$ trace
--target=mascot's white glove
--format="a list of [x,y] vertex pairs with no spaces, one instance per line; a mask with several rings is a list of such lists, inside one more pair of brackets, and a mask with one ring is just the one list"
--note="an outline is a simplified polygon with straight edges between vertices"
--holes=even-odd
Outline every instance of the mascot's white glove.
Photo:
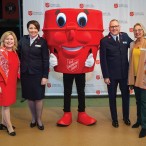
[[88,67],[92,67],[94,64],[93,52],[92,54],[91,52],[85,62],[85,66]]
[[52,53],[50,55],[50,60],[49,61],[51,69],[52,68],[58,65],[58,61],[56,56]]

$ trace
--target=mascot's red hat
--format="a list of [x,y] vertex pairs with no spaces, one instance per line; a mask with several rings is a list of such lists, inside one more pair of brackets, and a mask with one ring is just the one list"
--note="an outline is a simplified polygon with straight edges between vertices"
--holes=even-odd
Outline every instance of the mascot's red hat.
[[102,31],[103,33],[103,27],[102,12],[97,10],[89,9],[79,9],[67,8],[64,8],[60,9],[55,9],[49,10],[45,12],[44,27],[43,26],[44,38],[46,39],[51,52],[52,53],[56,56],[58,60],[58,65],[53,69],[57,72],[73,74],[90,72],[93,71],[94,67],[85,67],[85,62],[87,58],[90,53],[93,53],[94,60],[96,60],[96,57],[99,46],[100,41],[103,36]]

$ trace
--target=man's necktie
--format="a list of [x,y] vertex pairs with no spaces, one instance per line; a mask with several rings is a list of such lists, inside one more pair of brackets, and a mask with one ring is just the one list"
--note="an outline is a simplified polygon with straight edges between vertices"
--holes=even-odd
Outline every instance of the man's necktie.
[[116,43],[119,43],[119,40],[117,35],[116,38]]

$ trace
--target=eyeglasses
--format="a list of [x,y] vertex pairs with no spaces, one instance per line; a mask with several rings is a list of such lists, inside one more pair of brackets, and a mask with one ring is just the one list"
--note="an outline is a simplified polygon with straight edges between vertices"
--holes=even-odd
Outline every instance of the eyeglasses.
[[116,25],[114,26],[110,26],[111,29],[118,28],[119,26],[120,25]]
[[134,33],[143,31],[143,29],[136,29],[138,30],[133,30]]

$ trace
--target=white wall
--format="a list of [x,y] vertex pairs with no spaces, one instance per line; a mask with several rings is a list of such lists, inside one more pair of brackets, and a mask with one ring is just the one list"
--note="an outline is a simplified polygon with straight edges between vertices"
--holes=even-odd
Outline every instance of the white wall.
[[[115,18],[119,20],[121,25],[121,31],[126,31],[133,40],[133,32],[131,32],[133,25],[138,22],[143,23],[144,26],[146,26],[146,0],[93,0],[28,0],[24,0],[23,3],[23,26],[24,34],[27,34],[27,30],[26,25],[28,21],[33,19],[39,21],[41,28],[43,28],[44,16],[44,12],[51,9],[56,8],[80,8],[80,6],[83,6],[83,8],[88,8],[101,10],[103,13],[104,35],[108,35],[108,25],[110,20]],[[103,80],[100,68],[100,64],[95,65],[95,70],[91,73],[89,73],[85,76],[87,76],[86,88],[85,93],[86,91],[86,95],[105,95],[107,94],[107,90]],[[52,70],[49,75],[48,86],[47,88],[46,86],[46,95],[63,95],[62,74],[58,73],[57,73]],[[76,88],[75,84],[73,90],[73,95],[76,95]],[[97,56],[97,61],[99,60],[99,56]],[[40,35],[42,35],[42,31],[41,30]],[[120,93],[119,91],[118,89],[118,93]]]

